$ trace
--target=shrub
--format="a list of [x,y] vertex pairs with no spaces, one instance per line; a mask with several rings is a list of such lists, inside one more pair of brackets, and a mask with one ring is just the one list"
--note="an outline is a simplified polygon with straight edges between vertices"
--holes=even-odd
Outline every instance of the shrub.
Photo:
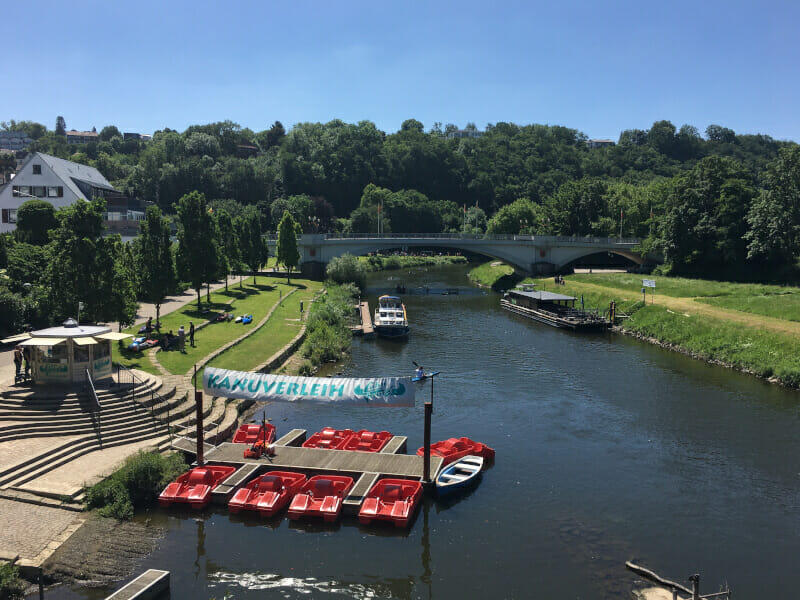
[[326,274],[329,279],[339,284],[352,283],[364,290],[366,281],[366,269],[363,263],[354,256],[348,253],[338,257],[334,257],[329,263],[326,270]]
[[22,600],[24,596],[25,583],[19,576],[19,569],[12,563],[4,563],[0,565],[0,600]]
[[140,452],[126,459],[124,466],[104,480],[86,490],[86,503],[88,508],[98,508],[101,515],[124,520],[132,517],[135,509],[146,507],[154,503],[162,489],[171,481],[188,468],[181,454],[162,455],[155,453]]

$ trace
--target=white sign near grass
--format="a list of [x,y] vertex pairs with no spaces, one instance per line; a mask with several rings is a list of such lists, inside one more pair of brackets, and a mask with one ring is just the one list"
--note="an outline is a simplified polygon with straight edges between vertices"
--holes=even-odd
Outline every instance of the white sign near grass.
[[642,282],[643,287],[647,287],[654,288],[656,287],[656,283],[655,280],[649,279],[643,279]]

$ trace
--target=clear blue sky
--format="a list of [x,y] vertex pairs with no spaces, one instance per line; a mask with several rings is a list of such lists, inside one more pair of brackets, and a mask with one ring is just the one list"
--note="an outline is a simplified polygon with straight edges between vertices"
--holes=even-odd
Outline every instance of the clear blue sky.
[[287,128],[300,121],[370,120],[390,134],[407,118],[417,118],[428,128],[436,121],[463,126],[471,120],[482,130],[487,122],[544,123],[575,127],[593,138],[617,138],[621,129],[646,128],[660,118],[704,129],[713,122],[743,133],[765,133],[779,139],[800,140],[799,1],[720,1],[608,2],[597,0],[533,2],[401,2],[299,1],[273,2],[144,1],[130,2],[45,0],[37,3],[9,2],[3,7],[4,57],[0,64],[0,119],[36,120],[53,129],[56,115],[64,115],[68,128],[89,129],[115,123],[121,130],[148,133],[166,127],[181,130],[192,124],[229,119],[259,132],[279,119]]

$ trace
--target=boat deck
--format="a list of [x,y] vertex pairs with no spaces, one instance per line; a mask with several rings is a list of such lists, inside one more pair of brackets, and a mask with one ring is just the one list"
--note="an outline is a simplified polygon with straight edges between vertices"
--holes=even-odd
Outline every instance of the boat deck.
[[[351,476],[356,483],[342,504],[347,514],[356,514],[364,498],[373,484],[382,478],[389,477],[422,481],[423,473],[423,457],[399,453],[405,451],[407,439],[403,436],[394,436],[383,450],[377,453],[306,448],[287,444],[300,444],[305,438],[305,430],[294,430],[275,442],[274,455],[257,458],[243,458],[243,452],[249,445],[226,442],[204,453],[208,462],[237,466],[237,470],[212,492],[212,502],[222,504],[226,503],[236,491],[257,476],[273,470],[286,470],[303,472],[309,476],[325,474]],[[431,456],[430,462],[432,478],[442,467],[442,458]]]

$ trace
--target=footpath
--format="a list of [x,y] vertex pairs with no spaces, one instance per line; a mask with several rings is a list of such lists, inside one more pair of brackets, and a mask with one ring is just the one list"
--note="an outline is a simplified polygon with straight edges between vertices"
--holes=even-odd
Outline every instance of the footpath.
[[[731,322],[758,329],[771,331],[787,335],[800,335],[800,322],[784,320],[772,317],[739,311],[715,306],[701,302],[700,298],[688,297],[677,297],[661,295],[655,298],[655,304],[663,306],[676,312],[713,318]],[[632,299],[636,298],[637,294],[613,287],[592,283],[569,280],[570,286],[586,291],[591,291],[614,296],[628,296]]]

